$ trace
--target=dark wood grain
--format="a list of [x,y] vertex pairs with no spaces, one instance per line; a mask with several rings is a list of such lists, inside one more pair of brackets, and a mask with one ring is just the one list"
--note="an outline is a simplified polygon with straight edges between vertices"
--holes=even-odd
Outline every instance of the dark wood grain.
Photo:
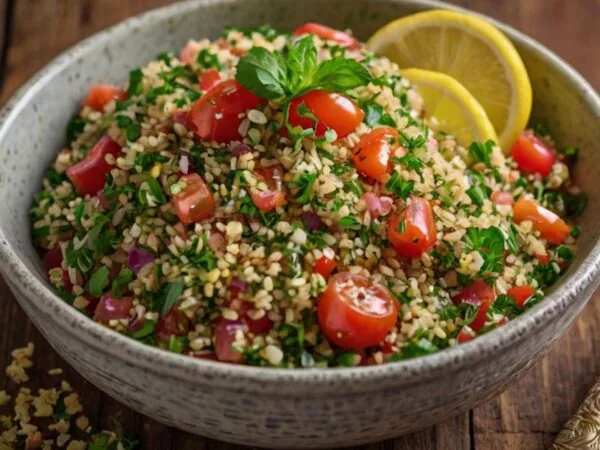
[[[554,346],[554,350],[525,377],[501,395],[467,413],[451,418],[446,422],[400,438],[363,447],[371,450],[446,450],[547,449],[562,425],[576,409],[600,371],[600,358],[596,358],[600,345],[600,293],[597,293],[570,331]],[[0,0],[0,23],[11,23],[7,40],[0,24],[0,47],[6,51],[6,62],[0,94],[0,104],[4,102],[23,82],[56,55],[76,42],[99,30],[140,12],[170,2],[162,0]],[[0,279],[0,369],[10,362],[10,350],[32,341],[36,346],[35,368],[32,378],[32,387],[47,386],[57,381],[46,374],[48,369],[58,366],[65,368],[65,377],[83,394],[86,410],[93,422],[104,427],[111,427],[116,419],[129,431],[141,436],[144,449],[210,450],[239,449],[244,448],[186,434],[165,426],[132,411],[99,391],[83,379],[59,357],[44,340],[19,307],[4,282]],[[600,39],[600,27],[595,23],[600,15],[600,0],[452,0],[452,3],[470,8],[504,21],[534,37],[562,56],[586,77],[596,89],[600,89],[600,60],[596,46]],[[7,383],[3,371],[0,375],[0,388]],[[10,22],[4,20],[11,12]]]

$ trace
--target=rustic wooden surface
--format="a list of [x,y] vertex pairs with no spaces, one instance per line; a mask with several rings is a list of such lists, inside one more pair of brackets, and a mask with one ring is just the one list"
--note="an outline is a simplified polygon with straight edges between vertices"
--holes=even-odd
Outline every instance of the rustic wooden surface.
[[[448,450],[547,449],[557,432],[575,410],[600,372],[600,312],[599,291],[573,327],[555,346],[551,354],[542,361],[523,379],[500,396],[464,414],[451,418],[447,422],[395,440],[378,443],[364,448],[408,450],[431,449]],[[165,0],[0,0],[0,54],[2,58],[0,105],[28,78],[57,54],[83,38],[137,13],[169,2]],[[0,278],[0,369],[9,364],[10,350],[31,341],[36,345],[35,369],[33,387],[48,385],[51,381],[45,373],[50,368],[58,366],[65,368],[65,376],[83,394],[86,407],[92,421],[103,427],[112,427],[115,420],[123,424],[126,430],[139,435],[144,449],[221,449],[242,448],[180,432],[157,423],[121,405],[89,384],[73,370],[51,349],[18,306],[4,282]],[[600,40],[600,28],[596,22],[600,15],[600,0],[452,0],[452,2],[489,15],[508,23],[534,37],[562,56],[584,75],[596,89],[600,89],[600,61],[596,45]],[[5,384],[4,373],[0,371],[0,388]]]

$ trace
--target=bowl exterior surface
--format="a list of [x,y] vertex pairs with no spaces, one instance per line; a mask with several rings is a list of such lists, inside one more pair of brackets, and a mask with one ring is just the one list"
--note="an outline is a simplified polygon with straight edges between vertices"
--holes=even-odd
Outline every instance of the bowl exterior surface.
[[600,140],[600,101],[588,84],[547,50],[505,27],[517,45],[528,67],[535,93],[534,114],[547,120],[560,145],[576,145],[582,149],[575,179],[590,195],[590,204],[581,221],[580,253],[567,275],[541,305],[502,328],[471,343],[424,358],[373,368],[328,370],[290,370],[248,368],[181,357],[144,346],[101,328],[63,303],[48,290],[38,256],[31,245],[27,212],[46,166],[64,143],[63,129],[92,82],[126,83],[128,71],[154,58],[159,52],[178,49],[191,37],[217,37],[225,25],[249,26],[270,23],[287,31],[304,22],[317,20],[339,28],[351,27],[362,40],[392,18],[440,5],[418,0],[209,0],[181,3],[140,16],[96,36],[65,53],[27,84],[9,103],[0,117],[0,268],[24,310],[56,350],[87,379],[123,403],[159,421],[193,433],[247,445],[286,447],[330,447],[357,444],[391,438],[445,419],[496,394],[536,362],[572,322],[588,300],[598,283],[600,196],[600,153],[595,148]]

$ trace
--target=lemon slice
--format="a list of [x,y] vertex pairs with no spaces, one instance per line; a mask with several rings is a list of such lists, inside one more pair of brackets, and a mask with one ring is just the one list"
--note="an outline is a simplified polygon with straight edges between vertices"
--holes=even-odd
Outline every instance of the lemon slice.
[[524,65],[517,51],[507,37],[491,24],[476,16],[452,11],[434,10],[404,17],[389,23],[376,32],[367,43],[368,48],[395,61],[401,68],[417,68],[431,70],[449,75],[459,82],[474,96],[484,109],[495,128],[502,148],[508,150],[526,126],[531,112],[532,100],[531,85]]
[[452,77],[441,73],[419,69],[406,69],[401,71],[402,76],[407,79],[416,86],[423,100],[426,117],[435,119],[438,125],[439,130],[453,134],[459,143],[467,147],[474,141],[484,142],[491,139],[497,143],[497,138],[494,127],[488,118],[484,109],[468,90]]

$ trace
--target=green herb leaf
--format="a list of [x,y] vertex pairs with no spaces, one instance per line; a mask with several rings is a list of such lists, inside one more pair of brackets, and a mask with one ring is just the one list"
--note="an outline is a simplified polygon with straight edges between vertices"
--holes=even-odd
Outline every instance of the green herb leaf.
[[285,63],[287,67],[289,78],[289,89],[293,95],[301,92],[309,87],[314,76],[317,66],[317,52],[311,36],[306,36],[299,40],[293,45],[288,45],[288,51]]
[[100,297],[105,289],[109,283],[109,271],[106,266],[102,266],[102,267],[93,273],[89,281],[88,289],[91,294],[96,297]]
[[141,94],[142,90],[142,85],[143,75],[142,70],[138,68],[130,72],[129,83],[127,92],[127,96],[130,97]]
[[497,227],[491,227],[484,229],[480,229],[472,227],[467,229],[465,236],[465,247],[467,251],[478,251],[484,261],[482,266],[479,271],[479,274],[500,273],[504,265],[503,261],[503,257],[505,237],[501,230]]
[[260,97],[278,101],[287,95],[288,76],[286,65],[280,53],[273,53],[261,47],[253,47],[247,54],[240,59],[237,66],[236,79],[244,87]]
[[299,190],[296,194],[296,201],[300,204],[305,204],[309,202],[313,196],[313,190],[312,188],[316,179],[317,179],[318,173],[302,173],[299,177],[290,183],[290,187]]
[[357,220],[354,216],[346,216],[342,218],[341,218],[339,222],[339,224],[342,228],[354,230],[359,230],[362,226]]
[[196,61],[201,67],[206,69],[211,68],[215,68],[220,71],[221,65],[219,62],[217,55],[211,52],[207,49],[203,49],[198,52]]
[[120,271],[116,278],[113,280],[111,290],[114,297],[118,299],[122,298],[124,291],[128,284],[132,281],[133,277],[133,272],[127,268],[123,267]]
[[65,136],[67,144],[70,144],[83,130],[86,124],[86,121],[78,115],[76,115],[71,118],[66,127]]
[[154,321],[150,320],[144,320],[144,324],[143,324],[142,328],[137,331],[130,334],[130,338],[131,337],[137,340],[142,340],[153,334],[155,327],[156,323]]
[[334,92],[343,92],[357,87],[366,85],[370,82],[372,78],[370,73],[364,66],[354,59],[336,58],[323,61],[318,67],[315,76],[313,87],[323,89]]
[[398,172],[394,171],[389,181],[386,183],[385,188],[388,191],[403,199],[407,199],[413,191],[414,187],[414,181],[401,178]]
[[161,315],[163,316],[167,314],[174,306],[181,295],[183,291],[183,281],[178,280],[168,284],[163,292],[161,309]]

